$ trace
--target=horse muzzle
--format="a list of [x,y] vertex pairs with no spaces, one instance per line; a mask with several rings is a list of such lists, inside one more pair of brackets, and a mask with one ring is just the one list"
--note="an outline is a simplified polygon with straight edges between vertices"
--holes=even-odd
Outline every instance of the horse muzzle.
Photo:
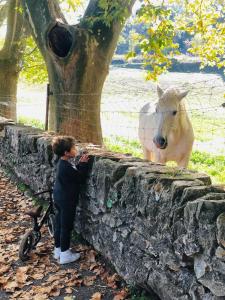
[[160,136],[157,136],[153,138],[153,141],[157,148],[161,149],[165,149],[167,147],[168,143],[167,144],[167,139]]

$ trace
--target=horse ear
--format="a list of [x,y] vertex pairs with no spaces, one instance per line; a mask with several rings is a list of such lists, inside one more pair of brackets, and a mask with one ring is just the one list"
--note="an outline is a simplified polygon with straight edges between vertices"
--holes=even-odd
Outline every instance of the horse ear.
[[189,91],[183,91],[185,92],[181,92],[179,95],[179,100],[181,100],[187,95]]
[[157,89],[158,97],[161,98],[161,96],[162,96],[164,92],[163,91],[159,85],[157,85]]

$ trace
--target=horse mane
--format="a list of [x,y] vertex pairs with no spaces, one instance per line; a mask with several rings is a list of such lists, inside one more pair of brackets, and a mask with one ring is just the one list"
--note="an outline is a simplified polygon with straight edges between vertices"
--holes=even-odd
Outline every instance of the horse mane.
[[182,99],[179,104],[179,109],[181,113],[179,113],[179,119],[181,127],[185,129],[188,128],[190,121],[185,105],[185,103],[184,99]]

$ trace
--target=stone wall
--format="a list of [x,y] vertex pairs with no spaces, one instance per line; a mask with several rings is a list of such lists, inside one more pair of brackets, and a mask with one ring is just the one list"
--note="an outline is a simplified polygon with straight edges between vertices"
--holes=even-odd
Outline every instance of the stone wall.
[[[177,299],[181,300],[196,299],[214,300],[225,299],[225,192],[223,188],[212,186],[210,178],[206,175],[150,163],[142,160],[89,148],[91,154],[89,178],[83,187],[76,218],[76,230],[113,264],[119,274],[130,284],[136,284],[156,293],[161,299],[168,300]],[[33,190],[41,190],[51,185],[54,177],[54,159],[51,149],[51,135],[29,127],[19,126],[6,126],[4,135],[0,140],[0,160],[1,164],[10,168],[17,176],[21,180]]]

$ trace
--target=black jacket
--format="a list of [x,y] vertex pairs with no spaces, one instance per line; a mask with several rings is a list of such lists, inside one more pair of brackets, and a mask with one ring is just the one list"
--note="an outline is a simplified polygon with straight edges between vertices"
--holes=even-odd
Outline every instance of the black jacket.
[[74,166],[69,162],[65,160],[59,159],[57,167],[56,178],[53,190],[53,194],[54,200],[57,204],[57,202],[66,201],[73,201],[77,202],[78,200],[80,189],[80,184],[84,183],[87,176],[88,167],[88,163],[79,163],[76,167]]

